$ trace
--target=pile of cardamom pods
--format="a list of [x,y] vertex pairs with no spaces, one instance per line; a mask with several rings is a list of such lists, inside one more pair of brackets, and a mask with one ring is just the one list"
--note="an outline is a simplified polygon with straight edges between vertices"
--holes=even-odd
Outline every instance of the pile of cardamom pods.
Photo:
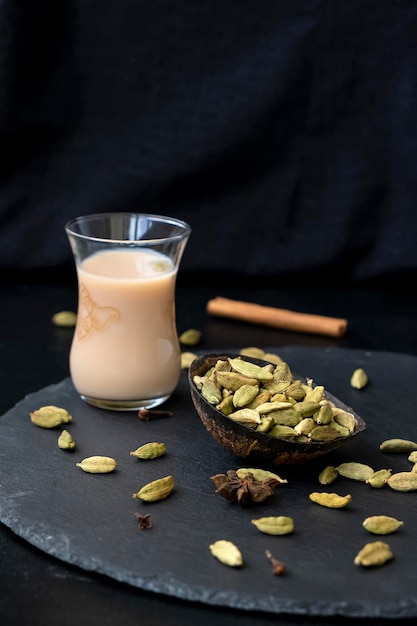
[[295,378],[288,364],[281,360],[261,366],[246,360],[240,355],[234,358],[220,359],[202,376],[193,376],[193,382],[204,398],[213,406],[231,419],[256,431],[266,433],[270,436],[306,442],[314,441],[321,442],[349,436],[355,429],[356,421],[354,414],[335,406],[326,396],[324,386],[320,385],[313,386],[313,381],[309,378],[305,382]]

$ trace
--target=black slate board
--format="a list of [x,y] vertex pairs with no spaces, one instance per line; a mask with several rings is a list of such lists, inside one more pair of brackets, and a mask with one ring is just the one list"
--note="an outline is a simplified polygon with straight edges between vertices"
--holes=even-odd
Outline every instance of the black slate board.
[[[277,488],[271,500],[249,508],[230,503],[215,494],[210,476],[246,465],[219,446],[205,430],[192,405],[185,371],[167,406],[175,416],[143,423],[135,413],[113,413],[88,406],[78,398],[69,379],[29,395],[0,418],[0,520],[28,542],[59,559],[143,589],[184,599],[245,610],[319,616],[336,615],[355,617],[417,617],[417,492],[399,493],[388,488],[374,489],[362,483],[343,478],[324,489],[318,482],[318,474],[325,465],[355,460],[378,468],[389,467],[398,472],[412,467],[406,455],[383,455],[378,448],[383,439],[399,436],[416,440],[417,358],[409,355],[336,349],[284,347],[267,349],[279,353],[295,371],[313,378],[365,419],[368,428],[350,442],[322,458],[299,467],[271,467],[289,482]],[[393,515],[405,523],[399,532],[382,538],[389,543],[396,557],[382,568],[366,569],[353,564],[354,556],[365,543],[381,538],[368,533],[361,527],[364,517],[375,514]],[[78,444],[74,452],[61,451],[56,444],[60,430],[39,429],[30,422],[29,412],[49,403],[64,407],[74,416],[68,428]],[[168,499],[148,505],[131,497],[146,482],[172,473],[176,488]],[[210,555],[209,544],[218,539],[231,539],[242,549],[245,565],[240,569],[225,567]],[[249,520],[266,515],[287,515],[294,518],[295,533],[277,538],[260,533]],[[119,467],[114,474],[98,475],[86,474],[74,464],[95,453],[117,458]],[[352,495],[352,502],[344,509],[326,509],[309,501],[308,493],[323,490]],[[141,462],[128,453],[147,441],[164,441],[169,452],[162,458]],[[369,375],[369,386],[360,391],[350,388],[350,375],[356,367],[363,367]],[[286,576],[275,577],[264,553],[268,549],[287,566]],[[134,512],[151,513],[153,528],[139,531]]]

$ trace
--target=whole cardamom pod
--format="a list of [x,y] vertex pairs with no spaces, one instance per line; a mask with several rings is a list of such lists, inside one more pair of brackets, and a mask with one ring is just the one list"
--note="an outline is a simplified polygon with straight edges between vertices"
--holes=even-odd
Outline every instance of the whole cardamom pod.
[[52,318],[52,323],[57,326],[62,327],[75,327],[77,320],[77,314],[72,311],[64,311],[66,310],[55,313]]
[[417,490],[417,473],[413,472],[398,472],[391,475],[385,482],[393,489],[397,491],[404,492],[414,491]]
[[395,438],[384,440],[380,445],[380,449],[382,452],[395,453],[409,453],[417,450],[417,442],[411,440],[399,438]]
[[363,521],[362,526],[370,533],[383,535],[392,533],[397,531],[403,525],[403,521],[401,521],[391,516],[383,515],[377,515],[368,517]]
[[69,450],[71,450],[75,448],[76,444],[72,436],[67,430],[63,430],[58,438],[58,447],[62,449]]
[[196,346],[199,342],[201,338],[201,331],[196,329],[192,328],[185,331],[179,336],[179,340],[181,344],[189,346]]
[[354,565],[361,565],[365,567],[376,567],[384,564],[393,558],[393,554],[390,547],[387,543],[380,541],[376,541],[367,544],[359,551],[354,559]]
[[35,425],[44,428],[54,428],[58,426],[71,421],[72,417],[65,409],[52,405],[42,406],[41,408],[30,413],[30,419]]
[[166,453],[166,445],[161,442],[150,442],[141,446],[134,451],[130,452],[130,455],[142,459],[152,459],[160,457]]
[[233,542],[226,540],[217,540],[209,546],[209,548],[213,556],[218,559],[222,563],[231,567],[241,567],[243,564],[243,557],[241,552],[237,546]]
[[170,495],[174,488],[174,481],[173,477],[169,475],[146,484],[136,493],[132,494],[132,498],[150,502],[158,501],[167,497]]
[[111,472],[115,470],[117,466],[117,462],[111,457],[95,455],[96,456],[91,456],[84,459],[80,462],[75,465],[80,468],[84,471],[88,473],[107,473]]
[[252,519],[251,523],[255,525],[258,529],[261,532],[272,535],[284,535],[292,533],[294,529],[294,522],[291,517],[283,516],[271,516],[269,517],[264,517],[256,519]]
[[319,492],[314,492],[309,495],[309,499],[314,502],[322,506],[330,508],[342,508],[346,506],[352,499],[350,493],[345,496],[341,496],[335,493]]
[[363,368],[357,368],[353,373],[351,377],[350,383],[353,388],[360,389],[364,388],[368,383],[368,377],[366,373]]
[[371,467],[365,464],[357,462],[344,462],[337,466],[337,470],[340,475],[346,478],[365,482],[369,478],[374,474],[374,469]]

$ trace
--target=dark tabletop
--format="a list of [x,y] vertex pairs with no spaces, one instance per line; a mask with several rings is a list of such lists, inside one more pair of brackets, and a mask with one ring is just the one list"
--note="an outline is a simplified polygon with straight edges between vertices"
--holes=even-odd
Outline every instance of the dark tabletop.
[[[179,283],[177,293],[177,324],[179,332],[192,327],[202,330],[201,351],[236,349],[249,346],[267,346],[336,347],[417,355],[417,299],[411,286],[383,285],[365,285],[347,289],[302,289],[278,286],[255,289],[247,289],[215,285],[192,285]],[[277,615],[235,610],[186,601],[137,589],[107,577],[88,572],[60,561],[33,546],[2,524],[0,528],[0,615],[2,624],[27,624],[49,626],[72,624],[106,625],[115,623],[124,625],[159,624],[182,626],[189,624],[213,625],[265,626],[269,624],[340,624],[356,621],[340,617],[312,617]],[[4,414],[26,395],[60,381],[69,375],[68,356],[73,331],[55,327],[50,320],[56,311],[76,308],[76,289],[74,285],[20,283],[16,285],[2,285],[0,292],[1,321],[0,328],[1,369],[0,415]],[[349,323],[347,334],[340,339],[281,331],[208,316],[206,312],[207,301],[217,295],[300,311],[347,318]],[[377,624],[391,621],[378,619]]]

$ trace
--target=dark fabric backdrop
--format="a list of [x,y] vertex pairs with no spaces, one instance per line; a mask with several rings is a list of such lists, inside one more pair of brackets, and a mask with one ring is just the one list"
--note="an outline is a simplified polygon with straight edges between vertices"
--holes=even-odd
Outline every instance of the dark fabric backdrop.
[[73,261],[63,227],[68,219],[80,214],[114,210],[160,213],[185,219],[194,229],[182,261],[182,274],[191,277],[240,275],[275,281],[306,274],[324,280],[336,271],[339,280],[356,281],[417,271],[417,0],[150,0],[0,0],[0,136],[2,160],[0,171],[0,267],[2,275],[35,271],[46,277],[71,275]]

